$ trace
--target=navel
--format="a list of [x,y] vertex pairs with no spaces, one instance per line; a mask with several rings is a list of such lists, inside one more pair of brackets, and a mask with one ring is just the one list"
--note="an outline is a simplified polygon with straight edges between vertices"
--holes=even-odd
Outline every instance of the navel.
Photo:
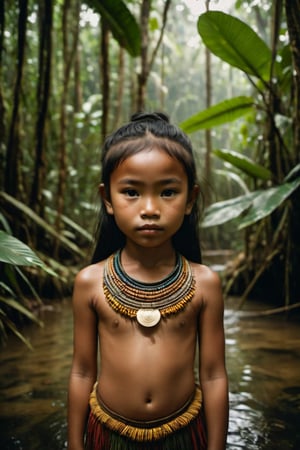
[[151,396],[147,396],[145,400],[145,402],[148,406],[149,405],[152,403],[152,397]]

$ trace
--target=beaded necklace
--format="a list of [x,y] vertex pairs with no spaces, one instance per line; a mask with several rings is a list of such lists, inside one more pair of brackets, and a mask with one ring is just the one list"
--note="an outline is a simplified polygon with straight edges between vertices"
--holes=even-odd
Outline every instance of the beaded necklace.
[[106,299],[112,308],[118,313],[124,316],[132,319],[136,319],[139,324],[145,327],[151,327],[157,325],[162,317],[164,318],[170,315],[178,313],[184,309],[187,304],[193,297],[195,290],[195,282],[189,261],[177,252],[175,268],[170,274],[160,281],[151,283],[144,283],[136,280],[127,275],[122,266],[120,257],[121,251],[120,249],[106,260],[103,273],[103,288]]

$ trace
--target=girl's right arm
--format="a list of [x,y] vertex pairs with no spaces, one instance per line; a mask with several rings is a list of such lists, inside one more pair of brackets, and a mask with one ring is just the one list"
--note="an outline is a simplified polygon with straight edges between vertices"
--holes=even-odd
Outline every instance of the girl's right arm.
[[90,266],[77,274],[74,286],[73,299],[74,330],[73,359],[69,382],[68,397],[68,450],[84,450],[84,435],[87,418],[89,401],[89,395],[96,380],[97,372],[97,317],[92,305],[92,300],[95,290],[95,277],[93,277],[94,269]]

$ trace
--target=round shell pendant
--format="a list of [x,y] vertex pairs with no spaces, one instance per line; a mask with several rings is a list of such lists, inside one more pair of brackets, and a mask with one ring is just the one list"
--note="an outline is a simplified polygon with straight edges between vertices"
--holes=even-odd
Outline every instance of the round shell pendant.
[[137,322],[141,325],[145,327],[152,327],[156,325],[157,325],[161,318],[161,314],[159,310],[157,309],[139,309],[136,316]]

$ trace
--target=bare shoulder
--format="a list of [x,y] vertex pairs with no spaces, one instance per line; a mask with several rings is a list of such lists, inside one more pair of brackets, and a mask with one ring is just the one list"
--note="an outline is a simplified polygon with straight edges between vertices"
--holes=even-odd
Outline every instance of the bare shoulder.
[[74,284],[73,297],[73,301],[75,304],[79,302],[87,302],[93,304],[99,297],[100,288],[102,283],[103,262],[98,263],[87,266],[78,272],[75,278]]
[[77,274],[75,278],[75,285],[78,285],[86,287],[89,286],[97,280],[98,280],[102,273],[103,267],[103,262],[99,262],[99,263],[89,265],[80,270]]
[[220,287],[220,285],[221,281],[219,275],[209,267],[203,264],[192,263],[191,265],[194,273],[194,275],[197,281],[203,283],[209,287]]
[[222,292],[222,287],[221,280],[218,274],[206,265],[193,263],[192,266],[197,288],[201,297],[204,302],[207,301],[212,302],[223,303]]

